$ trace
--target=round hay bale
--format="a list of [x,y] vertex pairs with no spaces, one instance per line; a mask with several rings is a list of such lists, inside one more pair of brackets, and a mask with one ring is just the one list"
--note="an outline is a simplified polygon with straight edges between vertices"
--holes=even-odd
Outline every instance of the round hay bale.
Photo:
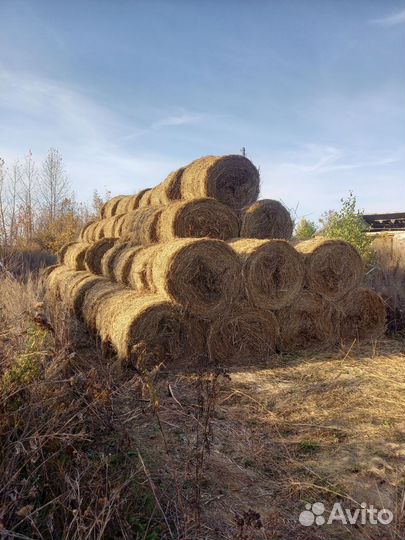
[[338,317],[337,310],[331,302],[321,296],[309,291],[303,291],[294,302],[293,304],[287,307],[280,309],[276,313],[280,326],[280,342],[281,350],[289,352],[303,350],[311,348],[323,348],[336,343],[338,336]]
[[82,240],[85,242],[90,243],[94,242],[97,238],[96,237],[96,233],[98,226],[99,228],[100,221],[96,220],[89,223],[84,231],[82,236]]
[[271,239],[291,239],[293,231],[294,225],[289,212],[281,203],[275,200],[264,199],[256,202],[246,208],[242,211],[240,236],[246,238]]
[[111,218],[107,218],[101,220],[97,222],[95,226],[89,228],[89,233],[92,237],[92,241],[94,242],[104,238],[105,236],[104,230],[106,222]]
[[98,236],[99,234],[99,239],[106,237],[110,238],[119,237],[121,232],[121,227],[126,218],[128,214],[116,214],[115,216],[105,219],[100,222],[100,227],[96,229]]
[[386,319],[386,310],[384,302],[378,294],[370,289],[359,288],[350,292],[346,297],[339,301],[337,305],[340,313],[340,335],[343,340],[367,340],[379,338],[384,332]]
[[124,243],[117,242],[113,247],[106,251],[101,260],[101,265],[102,275],[110,280],[115,281],[114,268],[117,264],[117,260],[120,255],[128,246],[128,244]]
[[84,261],[86,269],[91,273],[101,275],[102,271],[101,261],[104,255],[107,251],[113,247],[117,240],[113,238],[104,238],[97,241],[89,246],[86,252]]
[[68,269],[62,265],[57,265],[46,273],[44,270],[43,278],[45,282],[46,286],[46,296],[48,301],[59,301],[62,299],[61,296],[60,286],[61,282],[60,277],[66,273]]
[[139,208],[140,199],[141,200],[145,193],[150,191],[150,187],[142,190],[138,193],[134,195],[130,196],[130,198],[127,203],[126,208],[126,212],[130,212]]
[[229,155],[221,157],[209,156],[198,159],[185,167],[181,177],[181,194],[183,199],[192,199],[204,197],[212,197],[232,208],[237,209],[242,208],[252,203],[257,199],[259,192],[260,180],[258,171],[249,159],[240,155]]
[[141,197],[139,198],[138,203],[138,208],[149,206],[150,206],[150,201],[152,190],[153,189],[147,189],[145,190],[144,190]]
[[105,282],[105,278],[91,274],[87,272],[74,272],[76,273],[64,276],[65,294],[64,293],[65,301],[69,307],[75,314],[79,320],[83,320],[83,304],[89,290],[97,284]]
[[186,167],[182,167],[169,174],[163,182],[163,199],[162,204],[167,204],[173,201],[180,200],[181,198],[181,180],[183,172]]
[[241,239],[229,243],[243,261],[242,274],[246,296],[250,304],[258,308],[276,310],[291,304],[302,289],[304,277],[304,266],[302,258],[292,246],[286,240],[271,240]]
[[279,324],[273,313],[259,310],[242,310],[237,313],[218,318],[210,327],[207,341],[209,358],[219,364],[231,365],[237,363],[250,363],[254,364],[267,358],[276,352],[279,338]]
[[128,212],[128,205],[129,205],[131,201],[133,196],[131,195],[126,195],[121,198],[118,203],[116,208],[115,215],[124,214]]
[[351,290],[358,286],[364,275],[364,267],[363,262],[359,253],[351,244],[343,240],[336,240],[320,238],[315,238],[296,244],[295,249],[304,255],[305,263],[305,281],[308,288],[332,300],[337,300],[343,297]]
[[101,208],[100,213],[101,218],[108,218],[114,216],[116,213],[117,207],[120,201],[125,197],[127,196],[123,195],[119,195],[112,198],[104,204]]
[[91,286],[87,287],[83,295],[83,300],[81,306],[82,317],[88,328],[92,330],[96,330],[96,320],[99,310],[103,310],[105,301],[118,292],[124,290],[122,286],[116,283],[111,283],[110,280],[104,278],[94,282],[93,281]]
[[151,246],[145,247],[138,251],[132,261],[128,276],[128,285],[141,294],[154,293],[158,292],[158,290],[154,284],[152,272],[154,262],[154,258],[161,249],[161,245],[155,245]]
[[211,198],[202,198],[189,201],[180,201],[174,202],[165,207],[161,213],[159,224],[158,239],[162,242],[171,240],[175,238],[200,238],[204,237],[215,238],[226,240],[237,237],[239,233],[239,221],[237,215],[232,209],[216,200]]
[[91,220],[84,225],[80,231],[78,237],[78,241],[87,241],[87,231],[90,226],[95,223],[96,220]]
[[117,282],[127,286],[129,285],[129,277],[133,261],[135,256],[142,250],[142,246],[129,246],[119,253],[115,259],[113,270],[113,279]]
[[192,321],[183,313],[179,307],[173,304],[166,299],[155,295],[141,296],[128,289],[119,291],[104,299],[103,304],[97,312],[96,323],[100,336],[104,343],[110,343],[115,349],[120,359],[131,359],[139,369],[148,368],[160,363],[191,363],[192,359],[204,352],[205,344],[204,334],[196,321]]
[[163,207],[149,207],[139,208],[127,214],[122,226],[121,231],[122,236],[131,235],[131,241],[140,244],[149,244],[158,242],[158,227],[159,219],[162,213]]
[[[179,239],[157,246],[156,254],[152,257],[151,280],[154,290],[164,293],[173,301],[178,303],[187,308],[189,312],[204,319],[208,319],[225,311],[229,304],[239,293],[241,270],[241,264],[238,257],[232,248],[222,241],[213,239],[191,239]],[[131,274],[137,262],[137,257],[132,263]]]
[[87,250],[90,246],[90,244],[83,242],[71,242],[64,251],[63,256],[64,257],[60,257],[60,263],[66,265],[69,269],[76,270],[85,270],[85,257]]

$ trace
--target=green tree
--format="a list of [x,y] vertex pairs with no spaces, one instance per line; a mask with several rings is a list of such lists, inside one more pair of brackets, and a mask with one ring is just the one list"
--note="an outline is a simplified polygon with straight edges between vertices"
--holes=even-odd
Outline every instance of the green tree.
[[372,239],[366,235],[367,225],[363,218],[362,213],[357,207],[357,200],[351,191],[349,195],[346,199],[341,199],[342,206],[340,210],[327,212],[322,216],[320,220],[322,227],[320,234],[326,237],[346,240],[355,246],[366,261],[371,264],[373,257],[373,251],[371,247]]
[[295,239],[301,241],[309,239],[315,236],[317,228],[315,223],[304,218],[301,218],[296,228],[295,235]]

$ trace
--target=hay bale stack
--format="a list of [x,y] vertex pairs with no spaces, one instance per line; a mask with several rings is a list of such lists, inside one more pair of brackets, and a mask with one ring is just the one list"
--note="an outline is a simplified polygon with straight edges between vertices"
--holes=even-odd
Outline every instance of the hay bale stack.
[[178,306],[161,297],[153,295],[141,296],[127,289],[123,289],[105,297],[102,306],[98,311],[96,317],[96,325],[99,333],[104,343],[110,343],[115,349],[119,357],[123,359],[131,358],[138,368],[148,368],[160,363],[192,363],[193,359],[203,353],[205,345],[204,334],[202,328],[197,321],[189,319]]
[[191,313],[204,319],[209,319],[224,312],[237,295],[240,287],[241,262],[233,249],[221,240],[205,239],[179,239],[163,244],[142,249],[133,260],[130,272],[130,282],[138,285],[140,276],[144,283],[144,290],[155,291],[166,295],[172,301],[180,304]]
[[210,156],[199,158],[184,168],[181,178],[181,195],[183,199],[192,199],[204,197],[211,197],[234,209],[240,209],[254,202],[258,198],[260,183],[259,172],[249,159],[240,155],[228,155],[226,156]]
[[337,306],[340,313],[340,337],[344,340],[355,340],[359,341],[379,338],[384,333],[386,317],[386,311],[384,302],[378,294],[370,289],[359,288],[352,291],[344,298],[338,302]]
[[292,236],[294,225],[289,212],[279,201],[267,199],[262,199],[243,209],[241,219],[241,227],[240,236],[244,238],[271,239],[283,239],[290,240]]
[[242,261],[242,273],[245,296],[250,304],[258,308],[269,310],[276,310],[291,304],[300,292],[303,284],[304,274],[304,265],[301,257],[293,247],[285,240],[269,240],[242,239],[229,242]]
[[280,325],[280,350],[288,352],[308,349],[313,347],[318,348],[323,348],[335,344],[338,338],[338,314],[334,305],[325,298],[315,293],[308,291],[303,291],[297,298],[292,305],[281,309],[276,312],[277,317]]
[[139,205],[140,201],[144,195],[144,194],[150,190],[150,188],[147,188],[142,190],[136,194],[131,196],[127,202],[126,207],[126,212],[130,212],[139,208]]
[[305,281],[307,288],[332,300],[337,300],[343,297],[351,290],[358,286],[364,275],[364,265],[360,255],[354,246],[343,240],[332,240],[319,237],[299,243],[295,247],[297,251],[303,254],[305,261]]
[[95,222],[96,224],[96,220],[91,220],[84,225],[80,231],[78,237],[78,241],[88,241],[87,238],[87,232],[90,226],[91,227]]
[[138,208],[146,207],[151,205],[151,195],[153,190],[151,189],[145,189],[138,201]]
[[105,252],[101,260],[101,267],[102,275],[112,281],[116,281],[114,274],[114,269],[117,264],[118,257],[129,247],[127,243],[117,241],[110,249]]
[[89,246],[86,252],[84,262],[86,270],[94,274],[98,275],[102,275],[102,266],[101,262],[103,257],[106,252],[114,246],[118,239],[112,238],[104,238],[97,241],[90,245]]
[[218,319],[211,324],[207,341],[209,357],[214,363],[229,365],[234,363],[253,364],[267,358],[276,352],[279,339],[279,325],[274,313],[248,309],[241,309],[236,313],[228,314]]
[[180,200],[182,198],[181,191],[181,179],[184,168],[183,166],[177,170],[169,174],[164,181],[152,190],[150,201],[151,205],[165,205],[169,204],[174,201]]
[[63,247],[58,254],[59,263],[68,267],[73,270],[85,270],[85,256],[90,244],[83,242],[70,242]]
[[81,311],[82,317],[88,328],[94,331],[97,330],[96,321],[98,314],[104,310],[104,304],[107,299],[119,292],[125,290],[122,286],[116,283],[112,283],[107,279],[103,278],[92,282],[90,286],[85,288],[81,305]]

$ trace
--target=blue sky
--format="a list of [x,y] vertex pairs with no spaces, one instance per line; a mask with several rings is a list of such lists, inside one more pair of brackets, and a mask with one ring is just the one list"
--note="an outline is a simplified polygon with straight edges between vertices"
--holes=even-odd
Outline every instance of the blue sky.
[[79,199],[90,198],[93,190],[131,193],[159,182],[174,169],[202,155],[236,153],[243,147],[262,173],[262,197],[280,199],[298,215],[316,219],[323,211],[338,207],[340,198],[353,189],[361,207],[370,212],[401,211],[405,205],[404,166],[404,55],[405,2],[394,0],[253,0],[249,1],[173,0],[160,1],[100,0],[88,1],[0,0],[0,154],[8,163],[32,150],[37,161],[43,159],[49,147],[57,147],[63,155],[67,172]]

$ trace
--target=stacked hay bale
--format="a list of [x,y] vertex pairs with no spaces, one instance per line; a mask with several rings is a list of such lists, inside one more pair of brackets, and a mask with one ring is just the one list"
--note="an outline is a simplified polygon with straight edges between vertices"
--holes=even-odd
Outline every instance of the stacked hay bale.
[[361,339],[379,336],[383,329],[385,313],[383,304],[377,295],[360,287],[364,272],[360,255],[347,242],[318,239],[293,246],[290,242],[294,224],[287,209],[278,201],[257,199],[259,192],[259,174],[253,164],[243,156],[209,157],[199,159],[172,173],[159,185],[135,194],[114,197],[102,207],[100,218],[84,225],[77,241],[64,246],[59,253],[59,265],[47,272],[48,301],[62,301],[90,330],[98,335],[106,349],[111,347],[121,359],[131,360],[138,368],[151,367],[159,363],[196,366],[208,360],[223,364],[255,362],[281,351],[292,351],[335,344],[341,339]]

